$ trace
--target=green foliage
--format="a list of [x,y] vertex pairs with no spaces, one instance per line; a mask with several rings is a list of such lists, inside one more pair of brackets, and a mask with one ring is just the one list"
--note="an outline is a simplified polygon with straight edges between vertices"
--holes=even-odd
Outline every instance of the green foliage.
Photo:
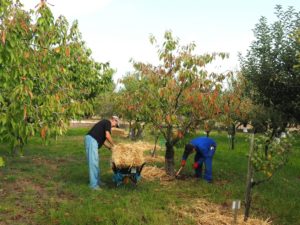
[[251,100],[245,95],[245,90],[246,82],[244,78],[241,73],[232,74],[232,75],[228,77],[227,82],[227,88],[221,92],[222,95],[220,107],[221,108],[220,112],[219,120],[226,126],[231,143],[230,148],[233,149],[234,147],[234,138],[236,130],[236,127],[242,124],[248,124],[250,121],[250,113],[253,107]]
[[284,11],[281,6],[276,6],[275,14],[278,20],[272,24],[268,24],[267,18],[262,17],[259,21],[254,30],[255,40],[250,47],[246,56],[241,58],[241,62],[242,72],[248,82],[247,83],[248,94],[255,102],[271,108],[282,114],[286,121],[300,120],[299,108],[300,96],[300,70],[295,66],[299,65],[299,56],[300,44],[299,39],[295,38],[296,32],[299,28],[300,18],[300,14],[291,7]]
[[4,1],[7,3],[0,6],[1,10],[0,37],[1,37],[0,50],[0,141],[5,141],[11,144],[12,149],[23,147],[29,137],[38,134],[45,140],[52,136],[61,135],[66,129],[70,119],[79,118],[93,111],[92,101],[98,94],[111,87],[112,81],[112,71],[107,64],[96,63],[91,57],[91,51],[85,47],[76,21],[70,27],[67,20],[62,16],[55,20],[50,9],[45,1],[41,1],[38,5],[36,12],[23,10],[22,6],[17,0],[15,4],[9,1]]
[[119,92],[117,100],[118,104],[118,111],[123,117],[129,121],[134,121],[132,120],[138,121],[149,122],[149,114],[150,112],[148,107],[144,107],[151,102],[146,94],[149,90],[149,86],[152,85],[142,76],[138,73],[133,73],[125,75],[121,81],[123,86]]
[[254,149],[251,142],[249,153],[247,184],[245,195],[245,219],[249,216],[249,212],[251,205],[251,189],[255,186],[266,181],[270,180],[274,173],[286,164],[291,148],[291,144],[289,139],[278,139],[278,137],[286,128],[289,124],[300,121],[298,105],[300,101],[300,75],[295,66],[298,62],[296,57],[299,51],[300,47],[294,36],[299,28],[300,20],[300,14],[291,7],[284,11],[281,6],[276,6],[276,11],[277,21],[270,25],[265,17],[261,17],[254,30],[255,40],[251,45],[245,57],[241,57],[241,71],[246,81],[245,93],[252,100],[253,104],[248,113],[248,118],[252,125],[254,133],[261,132],[265,134],[255,141]]
[[97,97],[94,102],[94,106],[95,110],[94,109],[95,114],[101,117],[102,118],[108,118],[112,116],[113,115],[120,115],[120,113],[118,105],[118,95],[116,92],[112,91],[106,91],[97,96]]
[[293,137],[285,138],[274,138],[270,140],[270,135],[262,135],[257,138],[255,142],[254,151],[252,159],[251,159],[257,176],[261,175],[259,179],[268,179],[272,177],[276,171],[277,171],[281,168],[287,163],[290,152],[292,147],[291,143],[293,142]]
[[1,156],[0,159],[0,167],[4,167],[5,166],[5,162],[3,158]]

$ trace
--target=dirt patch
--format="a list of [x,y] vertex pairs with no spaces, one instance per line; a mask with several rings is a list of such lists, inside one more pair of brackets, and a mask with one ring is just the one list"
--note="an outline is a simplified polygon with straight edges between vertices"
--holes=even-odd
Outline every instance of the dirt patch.
[[195,176],[193,175],[184,174],[180,174],[175,178],[178,180],[188,180],[195,179]]
[[37,193],[39,194],[43,194],[44,192],[44,188],[40,185],[36,183],[32,182],[32,180],[24,179],[19,179],[11,186],[13,186],[12,188],[14,191],[23,193],[28,191],[32,190]]
[[[48,212],[49,208],[58,208],[62,204],[70,201],[75,198],[72,194],[62,191],[58,185],[51,193],[47,190],[45,186],[37,183],[32,179],[28,178],[24,179],[21,178],[12,183],[6,183],[5,187],[0,190],[1,201],[8,203],[5,206],[0,213],[1,215],[1,220],[0,225],[17,224],[36,224],[32,221],[35,221],[36,215],[40,215],[44,214]],[[9,199],[15,200],[11,203],[9,203]],[[28,195],[30,198],[28,199]]]
[[51,169],[52,170],[56,170],[58,169],[58,165],[56,161],[43,158],[39,157],[35,157],[37,158],[33,158],[32,161],[35,165],[41,166],[45,166]]
[[231,183],[227,180],[215,180],[214,183],[219,186],[223,186],[229,183]]

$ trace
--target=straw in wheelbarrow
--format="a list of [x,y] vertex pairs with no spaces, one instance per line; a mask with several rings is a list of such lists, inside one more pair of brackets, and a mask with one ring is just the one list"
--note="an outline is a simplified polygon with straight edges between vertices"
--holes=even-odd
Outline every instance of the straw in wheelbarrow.
[[134,143],[127,144],[123,143],[121,143],[117,145],[112,149],[112,160],[118,168],[124,168],[140,166],[145,162],[143,154],[143,151],[142,151],[135,146]]

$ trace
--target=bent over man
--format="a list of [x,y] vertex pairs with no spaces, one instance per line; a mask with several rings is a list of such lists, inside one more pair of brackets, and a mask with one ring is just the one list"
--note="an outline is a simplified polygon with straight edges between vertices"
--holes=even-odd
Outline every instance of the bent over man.
[[198,137],[194,139],[193,139],[187,144],[185,145],[185,149],[182,157],[181,166],[184,167],[186,163],[186,161],[189,155],[194,152],[196,153],[194,158],[194,162],[193,167],[195,170],[195,176],[199,178],[202,178],[202,171],[203,163],[205,164],[205,168],[204,179],[208,182],[212,182],[212,160],[216,150],[216,143],[212,138],[204,137]]
[[106,139],[109,142],[111,146],[108,146],[104,145],[110,149],[113,145],[114,147],[114,143],[111,136],[111,127],[118,127],[119,123],[119,118],[115,116],[114,116],[109,119],[110,120],[104,119],[95,124],[88,133],[85,137],[85,143],[86,153],[89,171],[89,175],[90,187],[93,189],[100,189],[101,181],[100,182],[99,156],[98,151],[105,142]]

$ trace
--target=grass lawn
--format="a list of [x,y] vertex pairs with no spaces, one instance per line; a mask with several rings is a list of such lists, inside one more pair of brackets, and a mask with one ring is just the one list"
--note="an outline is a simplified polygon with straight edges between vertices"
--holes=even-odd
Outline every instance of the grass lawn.
[[[108,185],[101,191],[91,191],[88,186],[88,173],[83,142],[84,135],[88,130],[84,128],[70,129],[66,136],[62,137],[46,146],[37,138],[33,138],[25,148],[25,157],[10,157],[8,148],[5,144],[0,145],[0,155],[4,158],[6,166],[0,169],[0,225],[9,224],[68,224],[72,225],[97,224],[114,224],[125,225],[154,224],[158,225],[177,224],[195,224],[191,218],[184,218],[172,208],[191,204],[197,199],[201,198],[211,202],[219,204],[226,208],[230,209],[232,200],[238,199],[243,200],[245,187],[246,175],[248,142],[245,134],[238,134],[236,141],[236,150],[228,150],[228,143],[225,133],[212,133],[212,137],[216,139],[218,147],[214,160],[213,170],[214,180],[213,184],[195,180],[191,178],[186,180],[177,180],[167,183],[156,181],[141,180],[136,188],[131,184],[117,187],[113,184],[110,163],[110,152],[103,148],[100,152],[102,180]],[[286,167],[276,174],[271,181],[254,188],[251,216],[258,217],[263,219],[270,218],[274,224],[300,225],[300,141],[298,136],[290,159]],[[192,165],[193,157],[189,157],[186,168],[182,172],[188,176],[193,174]],[[183,149],[177,146],[175,156],[178,169]],[[116,142],[127,141],[126,139],[119,137],[115,137]],[[146,140],[152,142],[154,138],[148,136]],[[163,150],[158,153],[163,155]],[[161,162],[156,165],[162,166]]]

